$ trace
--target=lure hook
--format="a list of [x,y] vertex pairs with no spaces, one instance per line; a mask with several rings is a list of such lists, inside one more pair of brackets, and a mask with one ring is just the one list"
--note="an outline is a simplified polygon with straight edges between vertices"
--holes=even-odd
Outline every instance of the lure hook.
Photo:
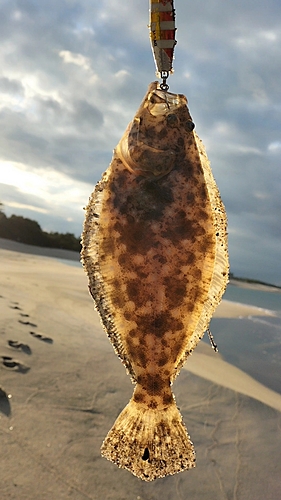
[[173,71],[174,48],[176,44],[175,35],[176,31],[175,22],[175,15],[174,0],[150,0],[150,24],[149,24],[151,44],[156,67],[156,73],[158,77],[162,78],[162,82],[160,85],[161,90],[167,91],[169,88],[166,81],[168,77]]
[[169,72],[167,71],[161,71],[161,77],[163,81],[162,82],[160,85],[160,89],[163,91],[167,92],[169,88],[169,86],[166,82],[169,75]]

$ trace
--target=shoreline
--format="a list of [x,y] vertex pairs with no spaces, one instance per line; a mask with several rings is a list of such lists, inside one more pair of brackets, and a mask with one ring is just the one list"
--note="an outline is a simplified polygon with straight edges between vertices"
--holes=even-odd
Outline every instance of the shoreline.
[[8,239],[0,238],[0,249],[27,254],[34,255],[49,257],[68,260],[72,260],[78,262],[80,261],[80,254],[77,252],[69,250],[54,248],[40,247],[14,241]]
[[248,289],[263,291],[270,292],[281,293],[281,288],[280,286],[256,282],[252,282],[247,280],[247,279],[243,280],[243,279],[230,278],[229,282],[231,285],[243,288]]
[[259,382],[242,370],[227,362],[219,354],[214,352],[207,344],[200,342],[197,346],[192,354],[187,360],[183,367],[183,369],[193,374],[203,378],[213,383],[247,396],[248,396],[281,412],[281,394],[278,393]]
[[[27,253],[33,255],[38,255],[66,260],[71,260],[76,262],[80,262],[80,253],[74,251],[56,248],[40,247],[33,245],[29,245],[4,238],[0,238],[0,249],[3,249],[23,253]],[[237,279],[234,277],[229,279],[229,284],[239,287],[248,289],[281,293],[281,288],[275,285],[265,284],[257,282],[257,283],[249,281],[245,278],[245,280],[241,279]]]

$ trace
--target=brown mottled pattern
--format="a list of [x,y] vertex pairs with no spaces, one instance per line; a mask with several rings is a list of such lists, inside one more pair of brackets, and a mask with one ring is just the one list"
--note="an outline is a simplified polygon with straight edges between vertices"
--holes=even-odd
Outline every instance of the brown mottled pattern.
[[136,429],[136,408],[143,419],[140,428],[145,428],[144,422],[148,415],[151,423],[159,413],[166,412],[163,422],[165,437],[174,435],[174,443],[166,450],[168,457],[179,438],[173,432],[183,425],[179,416],[171,418],[175,405],[170,386],[183,363],[203,334],[226,286],[227,279],[226,216],[204,152],[197,136],[192,130],[192,122],[184,96],[169,94],[171,102],[167,106],[155,82],[150,87],[141,106],[118,146],[110,166],[97,186],[88,207],[84,229],[82,259],[89,277],[90,290],[106,330],[119,356],[137,384],[132,401],[120,416],[104,444],[102,451],[106,457],[145,480],[150,480],[194,466],[194,450],[184,427],[185,438],[182,442],[187,452],[179,452],[181,465],[172,466],[167,457],[160,462],[156,460],[155,438],[143,431],[143,439],[139,436],[132,451],[135,455],[138,446],[150,456],[150,461],[138,456],[128,464],[125,457],[129,452],[127,445],[119,448],[116,456],[116,440],[122,431],[124,420],[131,423],[130,433],[141,435]]

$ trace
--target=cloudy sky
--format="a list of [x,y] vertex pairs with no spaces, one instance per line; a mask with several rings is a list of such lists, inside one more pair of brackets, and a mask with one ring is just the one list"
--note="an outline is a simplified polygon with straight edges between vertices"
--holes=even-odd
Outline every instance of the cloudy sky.
[[[94,185],[108,165],[114,148],[139,105],[149,83],[155,79],[155,71],[148,34],[148,0],[0,0],[0,197],[7,215],[16,214],[37,220],[44,230],[80,234],[84,216],[83,210]],[[271,282],[281,285],[281,82],[281,0],[176,0],[177,40],[174,65],[175,73],[169,80],[171,92],[185,93],[199,135],[205,144],[228,214],[231,269],[235,274]]]

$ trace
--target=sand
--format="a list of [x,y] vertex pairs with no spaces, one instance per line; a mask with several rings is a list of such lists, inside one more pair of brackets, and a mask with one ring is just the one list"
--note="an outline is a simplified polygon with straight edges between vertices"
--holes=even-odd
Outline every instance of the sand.
[[[184,367],[174,385],[177,401],[197,451],[197,467],[193,470],[149,483],[145,483],[101,458],[99,449],[105,435],[132,394],[133,387],[102,329],[87,290],[87,278],[81,268],[61,263],[52,258],[13,251],[13,243],[9,249],[0,249],[0,386],[2,390],[0,394],[0,498],[20,500],[62,500],[66,499],[119,500],[262,500],[276,500],[281,497],[281,434],[281,395],[267,388],[242,371],[223,360],[223,353],[215,354],[209,346],[201,342]],[[216,313],[217,317],[241,317],[251,315],[269,315],[273,312],[224,301]]]
[[217,308],[213,316],[219,318],[241,318],[251,316],[275,316],[274,311],[268,310],[264,308],[243,304],[223,299]]
[[236,285],[240,288],[244,288],[249,289],[262,291],[274,293],[281,293],[281,288],[278,286],[260,283],[259,282],[243,281],[243,279],[239,279],[231,278],[231,280],[230,281],[232,285]]

